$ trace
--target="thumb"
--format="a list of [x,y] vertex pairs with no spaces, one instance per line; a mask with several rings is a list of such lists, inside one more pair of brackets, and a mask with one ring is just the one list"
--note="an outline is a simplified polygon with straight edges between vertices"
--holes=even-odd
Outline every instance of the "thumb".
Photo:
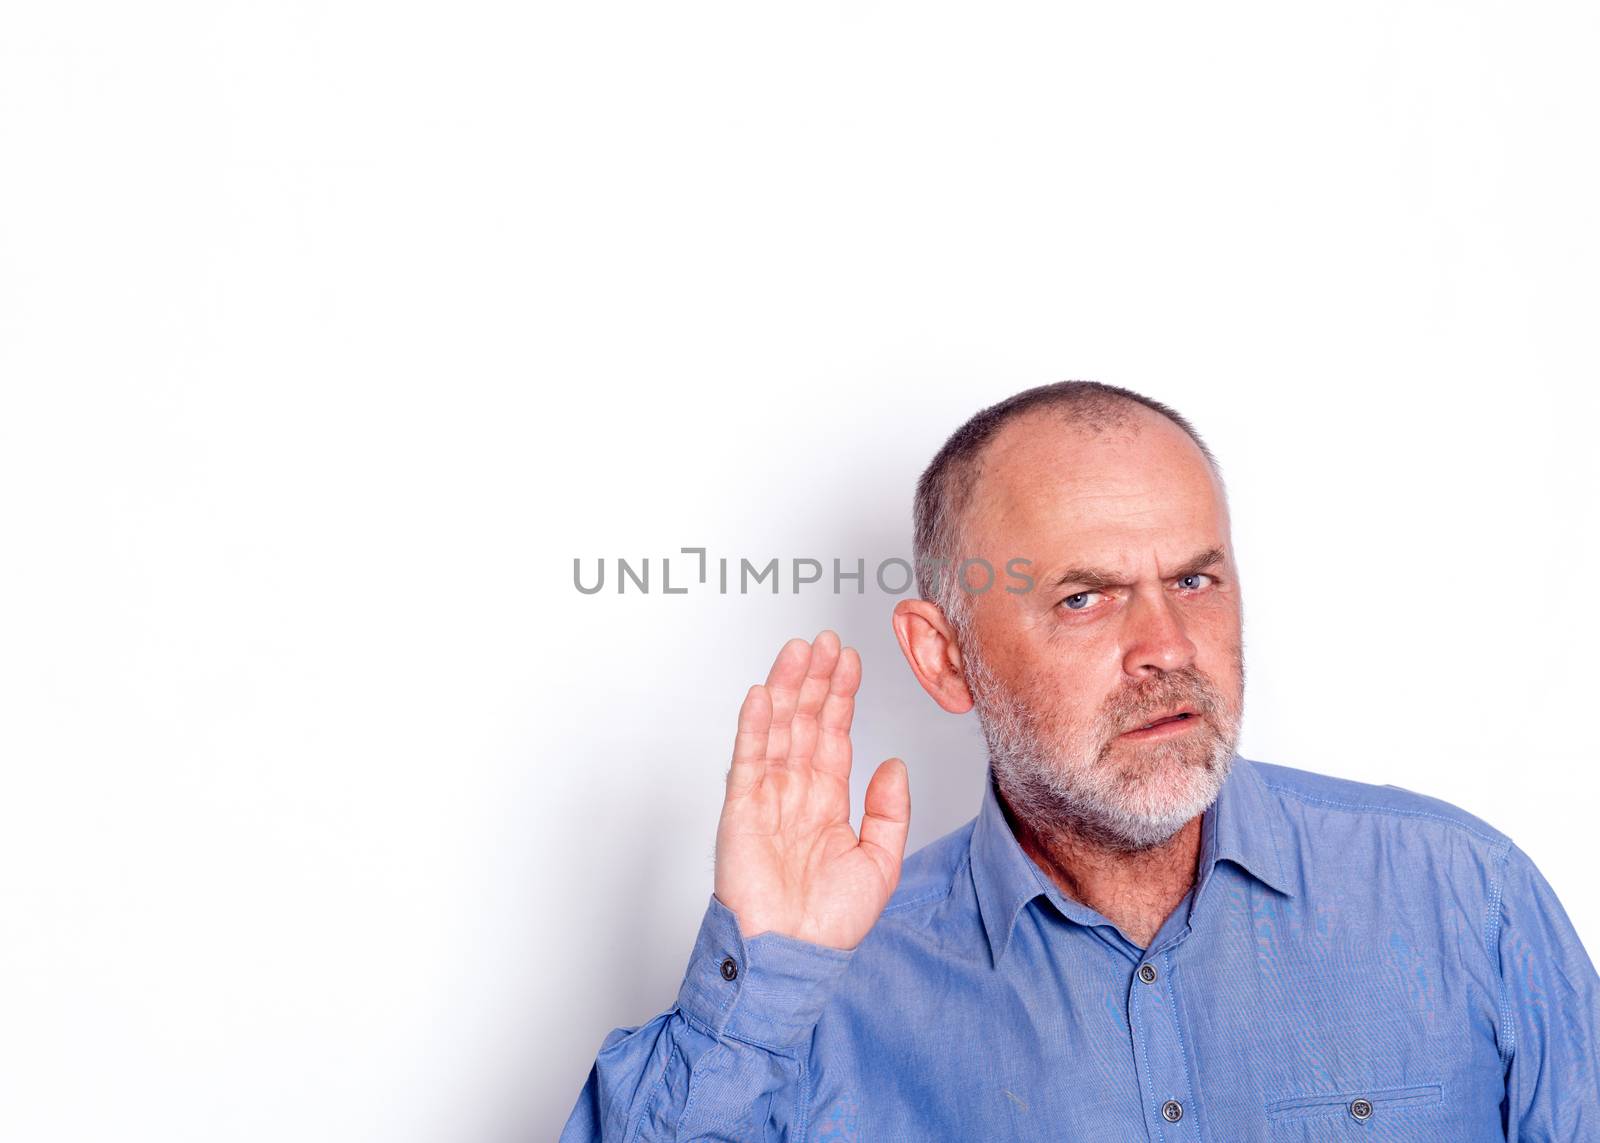
[[909,829],[910,807],[909,777],[905,763],[900,758],[889,758],[878,767],[870,780],[865,794],[864,811],[860,832],[860,843],[878,863],[891,893],[897,882]]

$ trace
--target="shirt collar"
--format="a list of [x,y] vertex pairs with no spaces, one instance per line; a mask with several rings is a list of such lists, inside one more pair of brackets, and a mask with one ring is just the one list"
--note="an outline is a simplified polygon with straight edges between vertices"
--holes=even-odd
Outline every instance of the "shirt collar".
[[[1041,894],[1050,897],[1070,919],[1086,923],[1099,916],[1061,892],[1019,845],[1000,806],[992,766],[986,772],[984,800],[970,839],[970,860],[981,917],[995,965],[1004,956],[1017,915],[1025,905]],[[1281,847],[1282,811],[1253,763],[1235,753],[1230,772],[1212,806],[1203,815],[1195,897],[1218,860],[1231,860],[1261,882],[1290,897],[1295,895],[1291,880],[1285,871]]]

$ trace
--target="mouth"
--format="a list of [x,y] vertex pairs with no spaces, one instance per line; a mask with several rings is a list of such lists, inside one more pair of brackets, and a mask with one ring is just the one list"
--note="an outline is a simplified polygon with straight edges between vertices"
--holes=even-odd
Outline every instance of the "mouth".
[[1195,712],[1187,710],[1178,710],[1157,717],[1146,723],[1124,732],[1122,737],[1138,739],[1161,737],[1171,734],[1182,733],[1199,719]]

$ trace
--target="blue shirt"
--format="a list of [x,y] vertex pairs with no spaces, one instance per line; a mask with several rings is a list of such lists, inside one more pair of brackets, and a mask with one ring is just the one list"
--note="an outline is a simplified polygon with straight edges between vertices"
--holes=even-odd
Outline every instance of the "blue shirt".
[[1220,795],[1203,816],[1196,883],[1143,950],[1105,917],[1064,894],[1018,846],[990,782],[977,817],[909,857],[887,910],[855,950],[835,950],[770,932],[741,940],[735,916],[712,894],[675,1006],[645,1024],[607,1035],[561,1139],[799,1141],[1272,1143],[1350,1140],[1456,1143],[1600,1140],[1600,981],[1554,891],[1524,852],[1493,827],[1451,804],[1395,787],[1360,783],[1236,757]]

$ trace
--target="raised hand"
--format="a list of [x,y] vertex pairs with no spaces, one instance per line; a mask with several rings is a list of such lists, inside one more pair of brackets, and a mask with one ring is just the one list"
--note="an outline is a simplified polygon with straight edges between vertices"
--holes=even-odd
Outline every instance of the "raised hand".
[[817,944],[846,949],[856,946],[877,920],[898,882],[909,825],[909,780],[904,762],[894,757],[882,762],[869,780],[859,838],[850,823],[851,721],[862,670],[859,655],[826,629],[812,643],[792,638],[778,653],[765,684],[751,687],[743,701],[716,842],[715,896],[738,917],[741,933],[748,938],[770,930]]

